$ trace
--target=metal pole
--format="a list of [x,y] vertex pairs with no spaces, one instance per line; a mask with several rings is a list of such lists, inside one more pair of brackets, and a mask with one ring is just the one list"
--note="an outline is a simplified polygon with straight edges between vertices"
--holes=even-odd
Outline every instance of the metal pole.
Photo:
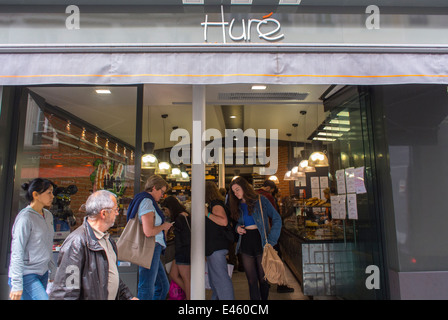
[[193,85],[193,109],[192,156],[191,194],[192,195],[191,210],[191,300],[205,300],[205,164],[202,158],[202,152],[205,143],[201,137],[205,129],[205,86],[199,85]]
[[135,141],[135,145],[134,168],[135,171],[134,176],[134,194],[140,193],[141,168],[142,146],[142,131],[143,125],[142,121],[143,117],[143,108],[144,88],[142,84],[137,85],[137,90],[136,113],[136,122]]

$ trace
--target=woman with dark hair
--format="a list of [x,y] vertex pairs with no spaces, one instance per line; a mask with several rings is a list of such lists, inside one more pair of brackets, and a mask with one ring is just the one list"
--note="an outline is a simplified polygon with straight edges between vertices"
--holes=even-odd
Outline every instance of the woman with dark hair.
[[205,251],[207,262],[209,280],[212,291],[212,300],[234,300],[234,293],[233,284],[228,272],[226,256],[228,252],[229,244],[229,240],[226,236],[226,229],[228,225],[228,217],[226,212],[225,199],[220,193],[218,188],[215,183],[207,180],[205,188],[206,192],[205,198],[206,204],[206,218]]
[[[264,278],[264,272],[261,264],[264,246],[266,244],[265,231],[267,236],[267,242],[273,246],[275,246],[279,238],[282,224],[280,216],[268,199],[254,191],[251,185],[243,177],[238,177],[230,182],[229,202],[232,218],[238,221],[236,228],[239,238],[236,248],[236,251],[241,253],[242,260],[249,286],[250,296],[250,300],[267,300],[269,293],[269,284]],[[272,225],[269,230],[269,218],[272,218]]]
[[172,263],[170,273],[169,275],[173,281],[179,285],[185,293],[186,297],[186,300],[190,300],[191,273],[190,264],[191,238],[191,224],[189,215],[186,211],[186,209],[175,196],[169,196],[162,202],[162,208],[165,209],[165,215],[171,217],[171,221],[175,222],[174,226],[175,258]]
[[44,208],[51,206],[54,197],[53,192],[54,184],[49,180],[40,178],[36,178],[30,182],[22,184],[22,189],[26,191],[25,198],[31,203],[19,212],[16,218],[12,229],[11,256],[9,270],[9,282],[11,287],[10,300],[48,300],[48,296],[46,290],[48,279],[48,271],[55,272],[55,265],[52,259],[53,235],[54,235],[53,216],[50,211]]

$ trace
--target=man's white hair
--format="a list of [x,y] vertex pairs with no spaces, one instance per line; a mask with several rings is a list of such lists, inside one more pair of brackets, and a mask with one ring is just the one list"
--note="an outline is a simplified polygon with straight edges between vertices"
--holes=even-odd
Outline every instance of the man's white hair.
[[85,206],[87,216],[94,219],[100,212],[101,210],[106,209],[113,209],[115,205],[113,198],[117,196],[110,191],[104,190],[99,190],[90,195],[87,200]]

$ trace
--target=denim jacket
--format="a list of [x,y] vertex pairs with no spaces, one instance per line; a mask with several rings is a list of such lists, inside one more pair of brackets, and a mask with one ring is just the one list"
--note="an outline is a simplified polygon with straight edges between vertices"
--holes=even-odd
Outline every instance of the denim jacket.
[[[263,210],[264,215],[262,220],[260,206],[259,200],[256,201],[252,215],[254,219],[256,225],[261,235],[262,247],[264,247],[266,243],[265,231],[266,229],[267,242],[273,246],[276,245],[279,238],[282,226],[282,222],[281,217],[277,211],[274,208],[268,199],[261,195],[260,196],[261,203]],[[244,225],[243,216],[241,209],[238,221],[235,230],[239,226]],[[236,252],[238,253],[241,242],[241,234],[239,237],[236,248]],[[273,219],[272,220],[272,225],[269,229],[269,218]],[[264,218],[264,227],[263,224],[263,220]]]

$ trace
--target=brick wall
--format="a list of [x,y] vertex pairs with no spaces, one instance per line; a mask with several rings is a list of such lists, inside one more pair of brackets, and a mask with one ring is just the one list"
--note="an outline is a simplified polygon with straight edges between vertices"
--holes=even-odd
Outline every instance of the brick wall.
[[[50,146],[25,146],[23,160],[21,176],[23,181],[27,181],[37,177],[47,178],[54,182],[58,187],[67,187],[75,184],[78,190],[76,194],[72,195],[70,207],[75,214],[77,222],[75,228],[81,224],[85,214],[79,210],[82,204],[84,204],[90,194],[96,190],[96,186],[91,180],[91,174],[98,168],[95,165],[99,160],[105,162],[108,160],[112,164],[118,164],[118,160],[127,164],[133,166],[134,162],[131,158],[131,150],[126,150],[127,159],[121,156],[114,154],[115,150],[119,154],[123,155],[125,151],[123,146],[109,138],[108,143],[106,137],[102,136],[98,136],[93,132],[85,131],[80,127],[73,124],[68,125],[67,119],[62,119],[52,114],[44,114],[52,128],[73,135],[75,138],[59,133],[55,134],[58,141],[56,147]],[[122,182],[127,186],[124,196],[133,197],[133,176],[128,175],[128,179]],[[43,134],[42,143],[52,143],[53,133],[51,132]],[[107,145],[110,151],[104,150],[85,142],[80,138],[103,147]]]

